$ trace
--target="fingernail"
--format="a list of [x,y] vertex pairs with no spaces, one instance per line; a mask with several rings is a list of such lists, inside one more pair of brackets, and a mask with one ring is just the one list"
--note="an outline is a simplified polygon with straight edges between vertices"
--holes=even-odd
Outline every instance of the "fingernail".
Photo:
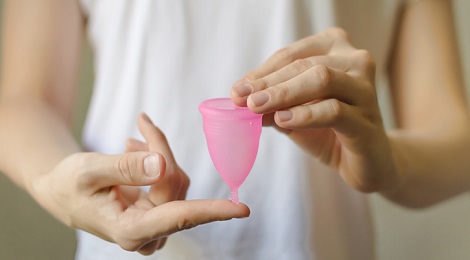
[[269,97],[268,93],[261,91],[263,92],[258,92],[251,95],[250,96],[251,101],[253,102],[256,107],[259,107],[263,105],[269,100]]
[[232,89],[238,97],[245,97],[252,93],[252,87],[250,83],[247,79],[241,79],[235,83]]
[[144,166],[145,174],[149,177],[153,179],[154,179],[158,177],[160,173],[159,164],[159,159],[157,155],[148,155],[144,160]]
[[293,113],[291,111],[287,110],[282,110],[284,111],[279,111],[278,110],[277,115],[281,122],[285,121],[288,121],[292,119],[293,117]]

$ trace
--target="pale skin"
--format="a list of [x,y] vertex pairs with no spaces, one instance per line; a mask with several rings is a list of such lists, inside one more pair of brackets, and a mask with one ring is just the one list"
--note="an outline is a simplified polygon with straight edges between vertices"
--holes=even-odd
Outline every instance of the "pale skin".
[[347,32],[337,28],[300,40],[277,52],[264,63],[235,84],[231,90],[232,101],[241,106],[247,106],[255,112],[265,114],[265,123],[276,126],[309,153],[337,171],[348,185],[364,192],[379,192],[392,201],[408,207],[425,207],[466,191],[470,184],[470,162],[467,158],[470,153],[470,119],[465,99],[453,23],[451,0],[427,0],[408,5],[404,11],[395,50],[391,56],[390,75],[398,128],[392,132],[385,133],[377,102],[374,82],[375,66],[373,58],[367,50],[359,50],[351,45]]
[[[178,166],[163,133],[143,113],[138,119],[139,130],[146,139],[145,145],[131,139],[126,142],[127,152],[117,155],[84,152],[74,139],[70,131],[77,86],[76,82],[85,22],[77,1],[51,0],[41,1],[6,0],[3,41],[2,77],[0,99],[0,170],[6,174],[17,184],[24,189],[42,206],[54,216],[68,226],[85,230],[106,240],[117,243],[124,249],[147,255],[163,247],[167,236],[177,231],[214,221],[248,217],[250,213],[249,208],[243,204],[236,205],[227,200],[184,200],[189,183],[187,176]],[[146,193],[137,186],[152,185],[150,192]],[[145,164],[146,157],[152,159]]]
[[[339,29],[331,29],[287,46],[246,76],[246,80],[235,83],[231,91],[232,100],[238,105],[246,105],[256,113],[266,113],[265,121],[281,130],[308,152],[337,171],[348,185],[364,192],[377,192],[402,205],[413,207],[427,206],[468,190],[470,161],[466,158],[470,150],[470,123],[464,96],[451,13],[450,1],[419,1],[406,7],[390,69],[398,126],[397,131],[386,133],[378,108],[374,86],[375,65],[370,54],[351,45],[346,32]],[[167,236],[177,231],[213,221],[247,217],[250,209],[244,204],[235,205],[226,200],[184,201],[189,182],[185,173],[180,169],[162,132],[143,113],[136,121],[146,143],[131,139],[126,142],[127,150],[118,156],[82,151],[70,131],[77,90],[78,65],[80,60],[85,22],[76,1],[52,0],[34,1],[6,0],[3,39],[2,77],[0,99],[0,169],[54,216],[68,226],[85,230],[129,250],[148,255],[162,247]],[[149,193],[141,191],[138,186],[153,185]],[[260,106],[263,93],[268,95],[268,100]]]

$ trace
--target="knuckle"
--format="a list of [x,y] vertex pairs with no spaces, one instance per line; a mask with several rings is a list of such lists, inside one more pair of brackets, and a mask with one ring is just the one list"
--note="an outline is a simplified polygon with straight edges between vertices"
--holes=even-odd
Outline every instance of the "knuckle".
[[327,28],[327,32],[334,37],[337,38],[349,41],[349,35],[346,30],[342,29],[344,28],[337,27],[333,27],[328,29]]
[[297,59],[292,63],[292,67],[295,72],[302,72],[307,70],[311,68],[312,66],[312,62],[308,59]]
[[120,176],[126,181],[130,183],[134,182],[135,176],[135,170],[137,167],[136,158],[130,153],[128,153],[123,155],[116,161],[115,168]]
[[299,118],[298,119],[298,122],[305,127],[307,127],[313,124],[315,120],[315,112],[313,107],[311,106],[303,106],[295,112],[295,117]]
[[186,217],[181,217],[178,222],[177,225],[178,230],[185,230],[190,229],[197,226],[197,223],[196,223],[192,220]]
[[362,49],[358,49],[360,50],[356,50],[353,55],[355,60],[359,66],[367,70],[374,69],[375,69],[376,65],[375,59],[374,58],[370,51]]
[[185,214],[186,211],[183,205],[184,204],[178,204],[178,209],[180,217],[178,219],[176,224],[177,224],[176,228],[180,231],[183,230],[190,229],[197,226],[198,224],[192,218],[187,215],[189,214]]
[[91,171],[90,163],[98,154],[99,153],[92,152],[90,153],[85,153],[75,154],[68,158],[71,160],[74,160],[76,163],[76,168],[77,174],[82,175],[88,175]]
[[355,51],[355,55],[358,59],[367,61],[372,60],[373,60],[373,56],[372,56],[371,52],[365,49],[358,49],[356,50]]
[[333,79],[334,75],[326,66],[322,65],[315,65],[317,66],[313,67],[313,71],[315,72],[317,77],[318,77],[320,85],[320,88],[323,89],[327,88],[331,83]]
[[272,103],[270,104],[275,104],[275,106],[279,105],[284,104],[287,102],[289,102],[290,96],[290,88],[284,84],[282,84],[275,88],[270,88],[266,90],[269,94],[271,98],[270,99]]
[[279,50],[274,54],[277,58],[277,59],[286,61],[289,63],[291,63],[293,60],[294,62],[294,56],[293,52],[290,48],[286,47]]
[[255,91],[258,90],[263,90],[269,88],[271,85],[269,79],[266,77],[264,77],[259,79],[254,82],[253,87],[256,88]]
[[93,174],[92,165],[90,162],[99,154],[95,152],[91,152],[89,153],[83,153],[75,154],[67,159],[74,160],[75,164],[76,184],[79,190],[89,188],[87,187],[93,186],[96,181]]
[[335,121],[336,121],[342,118],[344,113],[344,109],[343,109],[341,104],[339,100],[335,99],[330,99],[329,101],[329,105],[331,118]]

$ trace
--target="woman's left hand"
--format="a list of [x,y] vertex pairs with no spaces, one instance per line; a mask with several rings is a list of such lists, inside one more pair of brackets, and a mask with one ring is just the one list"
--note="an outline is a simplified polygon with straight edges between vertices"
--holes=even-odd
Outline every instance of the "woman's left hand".
[[231,97],[234,103],[240,106],[247,106],[255,113],[264,114],[264,125],[273,125],[286,134],[300,146],[327,165],[338,171],[347,184],[361,191],[368,192],[389,189],[397,184],[396,168],[389,141],[384,129],[378,105],[374,83],[375,71],[375,63],[369,51],[353,48],[345,31],[338,28],[332,28],[323,32],[298,41],[278,51],[264,63],[234,84],[231,90]]

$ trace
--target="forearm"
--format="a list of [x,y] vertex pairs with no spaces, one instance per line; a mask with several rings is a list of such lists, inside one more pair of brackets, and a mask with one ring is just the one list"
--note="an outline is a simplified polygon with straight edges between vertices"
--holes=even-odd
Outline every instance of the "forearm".
[[397,172],[399,183],[397,187],[392,187],[381,193],[387,198],[399,204],[409,207],[419,208],[428,206],[467,191],[470,185],[470,161],[468,157],[470,153],[470,124],[468,118],[462,118],[457,124],[449,125],[442,124],[442,130],[438,130],[425,132],[414,132],[402,130],[389,133],[389,137],[397,168]]
[[468,108],[466,104],[458,51],[458,46],[453,24],[452,3],[448,0],[441,1],[420,1],[405,6],[402,14],[394,49],[391,58],[389,76],[393,94],[396,120],[398,130],[388,134],[394,156],[399,184],[382,191],[384,196],[400,204],[411,207],[422,207],[433,204],[468,190],[470,183],[470,128]]
[[35,179],[40,176],[48,173],[64,158],[74,152],[80,151],[80,147],[74,139],[69,128],[63,119],[54,111],[50,105],[38,98],[29,97],[6,100],[4,98],[0,103],[0,170],[12,179],[16,184],[25,189],[30,193],[32,192],[32,185]]
[[81,12],[78,1],[66,1],[60,0],[40,1],[10,0],[5,2],[3,9],[2,52],[2,61],[0,89],[0,171],[6,174],[17,184],[31,193],[32,183],[37,177],[46,174],[62,159],[69,154],[78,151],[79,147],[70,132],[66,122],[70,120],[76,98],[78,73],[79,69],[85,20]]

